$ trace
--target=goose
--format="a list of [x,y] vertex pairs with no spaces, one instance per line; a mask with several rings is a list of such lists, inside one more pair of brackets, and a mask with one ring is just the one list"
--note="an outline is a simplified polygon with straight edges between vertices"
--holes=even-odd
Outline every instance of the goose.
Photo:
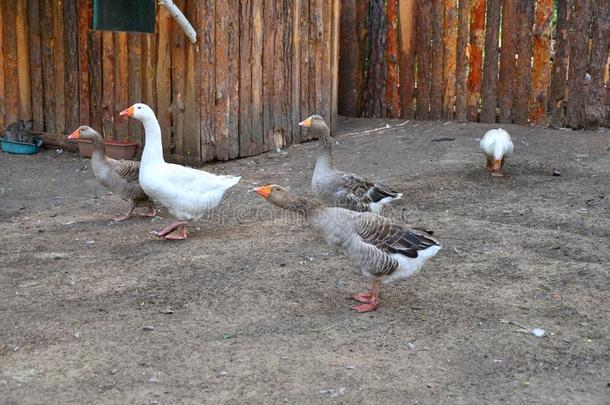
[[68,140],[81,139],[87,139],[92,142],[93,150],[91,158],[91,166],[95,177],[102,185],[111,191],[130,203],[130,208],[128,212],[112,219],[116,222],[120,222],[130,219],[136,207],[141,206],[146,206],[149,210],[139,215],[149,217],[154,217],[156,212],[148,196],[142,189],[139,183],[138,179],[140,168],[140,163],[136,161],[126,160],[115,160],[105,155],[105,151],[103,139],[99,133],[89,126],[84,125],[79,127],[68,136]]
[[487,162],[487,169],[492,176],[499,177],[505,176],[500,171],[505,162],[505,158],[512,154],[514,147],[510,136],[508,132],[500,128],[498,129],[493,129],[486,132],[480,142],[480,146],[486,156]]
[[179,220],[154,233],[158,236],[166,239],[175,240],[185,239],[188,235],[186,225],[191,221],[197,220],[203,216],[206,211],[219,205],[226,191],[240,181],[241,177],[226,175],[217,175],[203,171],[175,164],[171,164],[164,161],[160,126],[152,109],[147,105],[140,103],[136,103],[119,114],[139,120],[143,125],[145,133],[145,145],[142,156],[139,180],[143,190],[153,199],[168,209],[170,213]]
[[377,213],[381,212],[383,206],[401,198],[403,195],[381,184],[376,183],[352,173],[343,172],[336,169],[334,162],[329,128],[322,117],[318,115],[312,115],[300,123],[299,126],[310,128],[317,136],[322,150],[317,160],[312,178],[312,190],[323,200],[329,204],[361,212],[369,211]]
[[396,280],[410,277],[418,272],[429,258],[434,257],[441,248],[439,244],[428,232],[405,225],[374,213],[352,211],[339,207],[326,207],[317,201],[297,196],[280,185],[266,185],[253,190],[275,206],[295,212],[307,218],[311,226],[323,235],[328,244],[338,248],[360,269],[364,276],[372,280],[372,286],[369,292],[353,295],[353,299],[361,303],[351,309],[360,312],[374,311],[379,305],[379,294],[381,283],[385,284]]

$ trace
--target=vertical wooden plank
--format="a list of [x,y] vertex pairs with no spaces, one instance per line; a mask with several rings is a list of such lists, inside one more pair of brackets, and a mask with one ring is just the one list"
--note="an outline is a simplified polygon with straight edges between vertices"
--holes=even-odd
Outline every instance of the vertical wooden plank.
[[516,68],[513,113],[513,122],[520,124],[527,124],[529,116],[529,106],[531,83],[531,68],[532,46],[533,22],[535,7],[535,0],[520,0],[518,7],[518,18],[520,22],[518,40],[518,56]]
[[458,121],[465,121],[467,117],[467,72],[468,68],[469,28],[470,0],[460,0],[458,11],[458,27],[457,50],[456,75],[456,99],[455,104],[456,114],[455,116]]
[[550,75],[551,63],[550,58],[551,36],[553,12],[553,0],[538,0],[535,15],[535,20],[533,42],[533,59],[532,82],[532,91],[530,117],[530,121],[535,124],[546,125],[547,119],[546,109],[548,104],[547,95],[550,79]]
[[134,68],[130,66],[129,53],[131,53],[129,40],[127,32],[114,32],[114,70],[115,74],[114,89],[114,107],[112,113],[114,139],[125,141],[129,139],[129,128],[136,125],[133,120],[129,120],[125,117],[120,117],[118,113],[131,105],[129,95],[129,91],[131,84],[129,70]]
[[21,115],[21,119],[28,120],[32,119],[31,93],[30,90],[30,67],[28,49],[27,7],[26,0],[17,0],[16,29],[17,27],[17,59],[19,83],[19,102]]
[[519,25],[517,13],[517,1],[513,0],[503,0],[502,9],[502,44],[500,54],[500,63],[499,80],[497,89],[497,93],[499,109],[499,122],[504,123],[510,123],[512,119],[513,91],[514,91],[516,62],[515,56],[517,52],[517,37]]
[[481,114],[480,118],[481,122],[492,123],[496,121],[496,112],[497,102],[496,89],[498,77],[498,51],[500,22],[501,0],[487,0],[487,16],[485,40],[485,48],[484,67],[482,85]]
[[569,40],[568,35],[569,31],[568,10],[571,9],[570,0],[558,0],[557,5],[557,15],[555,37],[555,52],[552,69],[551,80],[549,95],[549,123],[552,127],[559,128],[563,126],[565,108],[564,107],[566,96],[566,84],[568,64],[569,48]]
[[339,25],[340,19],[341,5],[339,1],[333,1],[332,6],[331,20],[332,24],[331,31],[331,50],[332,48],[331,57],[331,126],[330,128],[333,134],[336,131],[338,114],[338,87],[339,65]]
[[398,77],[399,66],[398,51],[398,39],[397,0],[388,0],[386,4],[387,30],[386,40],[387,42],[386,62],[387,66],[387,84],[386,88],[387,104],[387,116],[391,118],[397,118],[400,110],[399,103],[399,94],[398,90],[399,86]]
[[586,88],[585,78],[589,57],[588,41],[590,24],[591,10],[590,1],[574,1],[574,6],[571,18],[570,53],[569,61],[568,82],[567,121],[568,126],[575,129],[583,128],[585,119],[585,107],[586,91],[582,91]]
[[54,50],[53,31],[53,0],[42,0],[40,14],[41,38],[42,72],[43,78],[44,130],[50,132],[56,132],[55,96],[55,73],[53,57]]
[[589,90],[586,101],[585,116],[585,128],[589,130],[594,130],[605,124],[606,114],[606,98],[607,94],[604,83],[604,77],[609,57],[608,53],[610,38],[610,0],[597,0],[592,4],[594,19],[592,30],[592,41],[590,58],[589,63],[589,72],[591,79],[589,86]]
[[[342,0],[341,4],[340,43],[339,50],[340,54],[339,101],[338,112],[342,115],[354,117],[359,117],[362,113],[363,94],[364,90],[366,39],[367,2],[355,0]],[[364,24],[364,39],[362,36],[363,22]]]
[[[292,34],[293,12],[291,0],[284,0],[283,7],[283,14],[284,26],[282,44],[284,59],[283,73],[284,91],[282,95],[282,117],[281,115],[282,131],[285,145],[293,144],[292,135],[291,105],[292,83],[291,77],[292,65]],[[330,104],[330,84],[328,87],[328,96]],[[331,47],[329,43],[328,51],[330,60]],[[332,69],[329,59],[328,72]],[[329,9],[329,20],[331,16]],[[329,27],[329,36],[330,34],[330,25]]]
[[443,117],[449,119],[453,118],[455,102],[455,95],[457,52],[458,18],[457,9],[457,0],[444,0],[444,45],[443,84]]
[[251,69],[252,81],[251,85],[252,97],[252,125],[251,129],[252,133],[251,139],[250,152],[252,154],[260,153],[263,149],[264,140],[263,121],[263,0],[252,0],[252,65]]
[[[0,77],[0,128],[3,128],[7,124],[5,120],[6,118],[6,102],[5,93],[4,76]],[[2,28],[4,25],[4,14],[2,4],[0,4],[0,71],[4,75],[4,55],[3,32]]]
[[[298,0],[299,5],[300,25],[299,23],[300,47],[301,66],[300,73],[300,118],[301,120],[312,114],[309,106],[309,88],[310,84],[309,75],[310,71],[309,38],[310,17],[309,8],[309,0]],[[301,128],[301,139],[304,140],[310,139],[310,132],[305,128]]]
[[239,84],[239,149],[240,156],[248,156],[252,155],[252,0],[242,0],[240,7],[240,49],[239,56],[240,60],[239,67],[240,71]]
[[476,122],[478,118],[479,104],[481,97],[481,87],[482,63],[485,28],[485,18],[486,0],[471,0],[470,22],[470,64],[468,82],[468,120]]
[[66,94],[65,98],[66,102],[66,127],[67,131],[71,132],[79,126],[79,87],[78,44],[77,31],[78,27],[77,12],[77,0],[63,0],[63,8],[64,18],[63,18],[65,37],[65,55],[66,77]]
[[432,28],[431,22],[432,14],[432,3],[427,0],[419,0],[418,7],[417,30],[417,85],[416,118],[419,120],[427,120],[429,116],[430,100],[430,95],[432,72],[431,62],[432,54],[431,44]]
[[[128,83],[128,95],[127,106],[142,102],[143,101],[142,92],[142,74],[145,68],[142,62],[142,34],[138,33],[129,33],[127,38],[128,46],[128,80],[125,82]],[[128,131],[125,135],[127,140],[136,141],[143,145],[143,128],[141,124],[132,119],[128,121]],[[199,138],[198,132],[196,137]],[[118,114],[121,110],[117,110]]]
[[[283,120],[285,112],[284,96],[286,92],[286,85],[284,75],[284,67],[286,64],[283,42],[285,29],[284,1],[275,1],[275,17],[273,25],[273,40],[275,57],[273,62],[273,94],[272,98],[273,108],[271,148],[281,148],[285,146],[285,139],[286,135]],[[322,81],[322,74],[318,70],[318,78]],[[322,65],[317,68],[323,69]]]
[[400,48],[399,63],[400,87],[399,87],[401,103],[401,118],[413,119],[415,115],[414,103],[415,87],[416,34],[417,0],[399,0]]
[[387,108],[386,101],[387,65],[385,56],[386,50],[386,39],[387,21],[384,0],[371,0],[369,10],[369,49],[367,77],[365,93],[365,116],[370,117],[385,117]]
[[[171,85],[172,103],[170,108],[172,120],[172,133],[171,137],[172,153],[178,156],[184,156],[183,140],[184,138],[184,111],[185,107],[184,102],[185,86],[186,64],[186,54],[185,50],[187,40],[183,31],[178,24],[172,21],[171,28]],[[178,0],[174,3],[182,10],[184,10],[185,0]]]
[[[199,107],[200,103],[198,93],[201,78],[199,62],[199,54],[196,50],[202,42],[201,34],[198,34],[197,43],[193,44],[187,40],[186,51],[186,78],[185,101],[185,129],[183,146],[184,150],[185,162],[190,165],[200,166],[202,164],[201,153],[201,148],[200,123],[199,116],[200,112]],[[189,1],[187,5],[186,15],[189,20],[196,22],[199,14],[198,8],[202,5],[198,2]]]
[[159,7],[157,16],[158,20],[158,29],[156,75],[157,103],[157,116],[161,128],[163,148],[165,156],[170,155],[172,150],[171,139],[171,125],[172,125],[170,108],[172,102],[171,63],[171,54],[170,50],[171,40],[171,16],[167,10],[163,7]]
[[[30,91],[33,126],[34,131],[44,131],[44,123],[42,70],[41,51],[40,22],[40,4],[39,0],[28,0],[27,8],[28,18],[27,26],[28,30],[29,57],[30,79]],[[0,18],[0,25],[2,24]]]
[[14,4],[9,4],[6,2],[2,2],[1,7],[3,7],[3,23],[2,28],[4,60],[4,75],[5,97],[5,109],[6,107],[5,120],[6,124],[10,124],[20,117],[19,102],[19,84],[18,73],[16,25],[16,8]]
[[198,67],[201,73],[199,88],[200,112],[201,156],[202,161],[207,161],[211,160],[216,156],[215,145],[215,125],[214,121],[216,92],[215,81],[215,18],[215,0],[204,0],[199,3],[198,19],[200,30],[199,34],[200,40],[199,56],[200,64]]
[[87,2],[76,1],[77,7],[77,22],[76,26],[78,46],[78,68],[79,72],[78,85],[79,109],[79,120],[81,124],[90,124],[90,92],[88,46],[88,38],[89,32]]
[[91,126],[98,131],[103,131],[103,90],[102,67],[102,31],[90,31],[87,36],[88,46],[87,44],[88,71],[90,95],[89,106],[90,119],[89,121]]
[[228,73],[228,86],[227,90],[228,104],[228,118],[227,122],[228,126],[229,156],[229,160],[239,157],[239,58],[239,0],[227,0],[224,6],[228,12],[227,26],[228,30],[227,35],[228,44],[227,51],[228,63],[227,67]]
[[271,0],[264,0],[263,19],[263,86],[262,90],[263,100],[262,106],[263,116],[263,143],[262,150],[268,150],[272,147],[273,141],[273,120],[274,114],[273,91],[273,87],[275,55],[274,36],[275,14],[275,1]]
[[114,104],[115,88],[115,56],[114,51],[115,49],[113,33],[108,31],[102,32],[102,121],[103,136],[108,139],[114,138],[114,132],[113,121],[115,108]]
[[156,55],[157,47],[155,34],[142,34],[142,65],[143,69],[142,74],[142,99],[144,103],[150,106],[153,110],[157,110],[156,101],[157,94],[155,85],[156,73]]
[[444,4],[443,0],[434,0],[432,8],[432,51],[432,79],[430,94],[430,114],[429,118],[436,121],[442,117],[443,101],[443,52],[444,48],[443,43],[444,11]]
[[291,110],[292,132],[292,139],[293,143],[300,143],[302,139],[299,124],[301,116],[300,104],[301,80],[300,76],[301,62],[301,46],[300,42],[301,38],[300,33],[300,11],[301,9],[299,1],[293,1],[291,5],[293,12],[292,33],[292,50],[291,87]]
[[64,24],[63,5],[61,1],[55,1],[53,9],[53,31],[54,51],[53,57],[55,73],[55,83],[56,93],[53,95],[55,99],[56,131],[62,134],[66,132],[66,115],[65,92],[66,76],[64,34]]
[[[330,86],[331,78],[330,71],[331,65],[330,61],[331,55],[330,39],[331,35],[331,17],[330,2],[326,1],[321,1],[319,6],[322,13],[321,17],[322,25],[322,35],[319,39],[319,44],[320,49],[322,66],[320,83],[316,85],[319,107],[318,105],[318,110],[325,119],[330,124],[331,120],[330,111]],[[381,97],[385,97],[383,93]]]

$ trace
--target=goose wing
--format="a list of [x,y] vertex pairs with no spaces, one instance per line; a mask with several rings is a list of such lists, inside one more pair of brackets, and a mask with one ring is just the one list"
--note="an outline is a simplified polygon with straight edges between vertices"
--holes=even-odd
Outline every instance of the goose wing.
[[107,159],[113,170],[117,175],[124,179],[128,181],[132,181],[136,182],[138,181],[140,166],[140,162],[136,161],[126,160],[116,160],[109,158]]

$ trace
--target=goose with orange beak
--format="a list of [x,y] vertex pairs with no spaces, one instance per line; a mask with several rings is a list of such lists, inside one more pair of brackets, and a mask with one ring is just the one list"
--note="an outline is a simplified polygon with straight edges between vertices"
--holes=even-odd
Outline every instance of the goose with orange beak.
[[185,239],[188,235],[186,227],[190,222],[200,219],[206,211],[219,205],[226,191],[238,183],[241,177],[228,175],[217,175],[200,170],[175,164],[171,164],[164,161],[160,126],[152,109],[145,104],[137,103],[121,112],[120,115],[130,117],[143,123],[145,134],[145,145],[142,156],[139,176],[139,180],[143,190],[154,200],[167,208],[170,213],[179,220],[154,233],[158,236],[167,239],[176,240]]
[[493,177],[501,177],[506,176],[500,170],[503,166],[507,157],[512,155],[514,147],[510,136],[508,132],[502,129],[493,129],[486,132],[480,142],[480,146],[486,156],[487,162],[487,169]]
[[419,272],[427,260],[434,256],[441,248],[437,241],[428,232],[405,225],[374,213],[358,212],[338,207],[325,207],[318,201],[298,196],[278,184],[254,188],[255,192],[277,207],[295,212],[306,218],[314,229],[323,235],[328,244],[337,248],[357,267],[367,279],[371,280],[371,290],[365,293],[357,294],[351,297],[362,304],[352,307],[356,312],[369,312],[378,308],[381,283],[385,284],[396,280],[408,278]]

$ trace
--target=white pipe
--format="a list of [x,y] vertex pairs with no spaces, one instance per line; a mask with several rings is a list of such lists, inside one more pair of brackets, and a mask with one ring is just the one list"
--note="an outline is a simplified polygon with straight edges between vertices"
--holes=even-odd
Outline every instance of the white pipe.
[[172,0],[159,0],[159,5],[164,6],[182,29],[186,35],[192,43],[196,43],[196,32],[191,24],[178,7],[174,3]]

